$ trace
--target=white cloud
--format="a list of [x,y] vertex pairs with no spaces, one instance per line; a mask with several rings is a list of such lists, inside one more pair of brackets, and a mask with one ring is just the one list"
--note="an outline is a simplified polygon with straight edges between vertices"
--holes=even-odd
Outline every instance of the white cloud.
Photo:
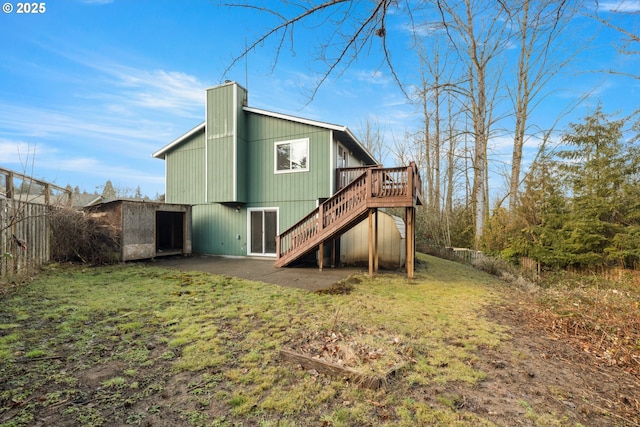
[[55,150],[45,146],[38,145],[34,143],[20,140],[15,140],[0,138],[0,163],[5,164],[13,165],[13,168],[21,170],[29,168],[31,164],[35,162],[35,158],[43,155],[48,156],[55,152]]
[[123,94],[116,98],[124,105],[132,105],[144,108],[164,110],[183,115],[194,115],[196,111],[202,110],[204,105],[204,90],[207,85],[199,81],[196,77],[180,72],[160,70],[142,70],[121,66],[117,64],[109,64],[100,68],[103,72],[111,74],[115,79],[114,84],[125,89]]
[[94,176],[103,178],[104,180],[117,178],[117,179],[125,182],[162,184],[164,181],[164,176],[158,176],[150,175],[139,170],[133,168],[108,164],[98,159],[89,157],[78,157],[74,158],[63,158],[57,163],[60,170],[67,172],[79,172],[85,174],[89,173]]
[[608,12],[623,13],[636,13],[640,12],[640,0],[617,0],[619,1],[598,2],[594,5],[596,9]]
[[19,135],[19,139],[29,141],[32,145],[44,140],[65,140],[69,145],[70,150],[73,143],[81,141],[85,145],[108,141],[112,143],[123,142],[132,147],[144,150],[146,156],[164,141],[169,141],[172,136],[169,131],[170,127],[160,121],[145,120],[134,117],[107,115],[98,107],[95,111],[88,111],[75,107],[70,107],[56,111],[38,107],[26,107],[0,103],[0,110],[7,112],[0,116],[0,135],[11,136]]
[[380,70],[355,70],[353,73],[355,79],[362,83],[370,85],[378,85],[387,86],[393,82],[390,76],[386,75]]
[[0,166],[10,169],[63,186],[67,184],[78,185],[85,190],[93,191],[96,185],[111,180],[120,187],[134,184],[154,188],[159,192],[164,183],[164,177],[160,174],[152,174],[140,168],[115,163],[108,158],[104,159],[88,156],[74,156],[72,152],[68,150],[63,151],[45,144],[35,144],[23,141],[0,138]]

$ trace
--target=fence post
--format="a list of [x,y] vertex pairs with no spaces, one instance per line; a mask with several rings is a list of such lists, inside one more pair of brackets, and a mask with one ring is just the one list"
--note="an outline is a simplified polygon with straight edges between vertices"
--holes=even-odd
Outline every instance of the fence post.
[[13,199],[13,176],[14,178],[13,172],[9,172],[6,176],[6,181],[5,185],[6,189],[6,195],[9,200]]

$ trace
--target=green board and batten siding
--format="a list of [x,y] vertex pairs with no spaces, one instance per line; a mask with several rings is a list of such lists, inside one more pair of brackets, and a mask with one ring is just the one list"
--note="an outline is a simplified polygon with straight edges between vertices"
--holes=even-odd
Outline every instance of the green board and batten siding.
[[238,256],[247,256],[247,211],[242,207],[239,212],[232,206],[215,203],[210,204],[194,205],[192,209],[192,231],[194,252],[202,254],[216,254]]
[[206,124],[207,191],[207,202],[227,203],[236,202],[243,203],[247,202],[245,170],[247,152],[245,114],[241,108],[247,104],[247,93],[245,89],[235,84],[228,84],[207,90],[206,109]]
[[166,153],[165,157],[166,179],[166,202],[170,203],[187,204],[196,204],[205,203],[205,141],[204,126],[202,129],[194,133],[177,148]]
[[[284,231],[316,207],[318,199],[330,197],[330,145],[331,131],[313,126],[272,117],[252,114],[248,118],[248,141],[249,146],[248,167],[251,172],[248,175],[248,192],[251,207],[279,207],[279,231]],[[309,139],[308,171],[284,173],[275,173],[275,142]]]

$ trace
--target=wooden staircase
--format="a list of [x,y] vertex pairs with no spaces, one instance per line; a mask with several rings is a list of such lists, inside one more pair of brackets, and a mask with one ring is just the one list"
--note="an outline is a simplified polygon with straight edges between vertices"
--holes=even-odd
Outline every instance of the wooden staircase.
[[423,203],[422,194],[422,185],[416,164],[412,162],[409,167],[385,168],[378,167],[360,168],[359,175],[345,186],[297,223],[276,237],[276,267],[284,267],[321,247],[328,241],[334,239],[359,223],[368,215],[370,210],[385,207],[413,207]]

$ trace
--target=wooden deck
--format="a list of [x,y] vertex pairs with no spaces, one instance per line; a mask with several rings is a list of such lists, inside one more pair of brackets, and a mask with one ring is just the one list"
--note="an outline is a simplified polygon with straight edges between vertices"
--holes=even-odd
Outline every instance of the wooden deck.
[[[356,225],[378,208],[389,207],[404,207],[412,210],[415,219],[414,207],[422,203],[422,185],[416,164],[412,163],[409,167],[385,168],[378,167],[368,168],[350,168],[339,171],[338,175],[339,191],[294,225],[276,237],[276,267],[283,267],[313,251],[323,248],[324,243],[337,237]],[[414,230],[407,228],[407,237],[411,231],[412,242]],[[407,265],[409,261],[409,253],[407,253]]]

